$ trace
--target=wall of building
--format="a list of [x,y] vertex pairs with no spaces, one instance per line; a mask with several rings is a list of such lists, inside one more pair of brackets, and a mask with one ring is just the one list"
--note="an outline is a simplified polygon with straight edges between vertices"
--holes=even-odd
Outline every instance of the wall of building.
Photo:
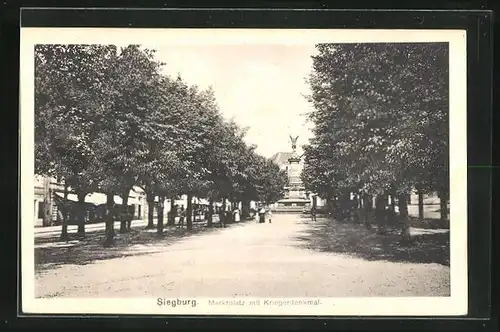
[[[43,214],[44,200],[49,201],[48,206],[50,218],[50,223],[53,224],[57,221],[58,210],[54,200],[54,194],[64,198],[64,185],[60,183],[54,178],[46,177],[35,175],[34,180],[34,223],[36,227],[45,226],[51,226],[43,224]],[[134,187],[129,196],[129,205],[134,205],[134,219],[143,219],[147,218],[146,200],[144,191],[138,187]],[[87,203],[91,203],[97,205],[106,203],[106,195],[101,193],[93,193],[86,196],[85,201]],[[68,199],[76,202],[77,200],[76,194],[73,192],[71,188],[68,188]],[[121,204],[122,200],[119,196],[115,196],[114,200],[116,204]]]
[[[424,204],[429,205],[439,205],[440,203],[439,197],[438,196],[434,194],[428,195],[429,194],[424,194],[423,197]],[[415,192],[411,194],[410,199],[410,204],[418,204],[418,194]]]
[[[176,204],[179,208],[182,207],[185,209],[187,208],[187,195],[183,195],[178,199],[173,201],[175,206]],[[171,209],[171,199],[166,199],[164,203],[163,214],[164,214],[164,218],[166,221],[167,216]],[[193,197],[192,205],[197,205],[197,204],[201,205],[208,206],[209,203],[207,199],[195,197]],[[149,207],[146,201],[144,201],[144,215],[143,217],[146,221],[148,217],[148,211]],[[153,215],[153,218],[157,219],[158,213],[158,206],[155,204]],[[229,211],[231,208],[231,202],[227,199],[226,205],[226,209]],[[215,202],[213,206],[218,208],[222,207],[222,202]],[[200,220],[201,216],[195,216],[195,220]],[[239,203],[239,208],[241,211],[241,203]],[[155,203],[158,203],[158,198],[156,198]],[[253,202],[254,207],[256,202]],[[252,202],[250,202],[250,203],[252,207]]]
[[[46,206],[48,210],[48,215],[52,217],[56,211],[52,197],[55,190],[60,189],[60,186],[57,182],[55,178],[50,177],[46,177],[35,175],[34,178],[34,222],[35,226],[50,226],[48,225],[43,225],[44,209]],[[43,204],[47,200],[47,205]],[[49,222],[52,220],[48,220]]]
[[35,226],[42,226],[43,224],[43,217],[42,213],[44,197],[44,178],[39,176],[35,176],[34,179],[34,222]]

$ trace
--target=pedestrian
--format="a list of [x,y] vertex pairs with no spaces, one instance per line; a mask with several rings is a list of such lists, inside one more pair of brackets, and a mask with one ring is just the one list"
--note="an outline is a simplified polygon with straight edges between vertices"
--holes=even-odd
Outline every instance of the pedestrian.
[[219,217],[220,225],[221,229],[223,227],[226,227],[225,223],[226,215],[226,211],[223,209],[221,209],[219,213]]
[[240,220],[240,213],[238,208],[235,208],[234,212],[233,213],[233,218],[234,222],[239,222]]
[[314,205],[311,209],[311,219],[312,221],[316,221],[316,208]]
[[265,217],[266,211],[264,207],[260,207],[262,208],[259,211],[259,223],[265,223]]
[[272,213],[271,208],[269,208],[268,213],[268,217],[269,223],[272,223]]

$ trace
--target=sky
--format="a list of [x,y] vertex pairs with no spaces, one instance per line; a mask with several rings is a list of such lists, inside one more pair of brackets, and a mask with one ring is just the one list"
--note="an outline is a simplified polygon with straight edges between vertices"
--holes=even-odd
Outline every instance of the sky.
[[197,85],[201,88],[213,87],[220,110],[227,119],[233,118],[241,127],[248,127],[246,139],[249,144],[255,144],[259,154],[270,158],[276,152],[292,151],[289,135],[299,136],[297,152],[301,153],[300,145],[305,144],[312,135],[310,131],[311,124],[306,122],[305,114],[313,110],[304,96],[310,93],[306,80],[312,70],[312,56],[315,52],[314,44],[306,45],[256,45],[242,44],[237,45],[171,45],[156,47],[156,58],[165,64],[164,72],[174,77],[178,74],[189,84]]

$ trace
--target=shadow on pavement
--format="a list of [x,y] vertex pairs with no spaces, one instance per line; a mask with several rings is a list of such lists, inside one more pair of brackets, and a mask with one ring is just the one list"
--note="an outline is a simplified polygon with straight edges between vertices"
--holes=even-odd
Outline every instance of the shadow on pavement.
[[410,216],[408,219],[408,225],[412,227],[422,228],[427,229],[448,229],[449,231],[450,227],[449,220],[442,220],[438,218],[425,218],[421,221],[418,217],[414,217]]
[[[164,251],[167,246],[192,236],[218,231],[224,229],[215,225],[211,229],[201,224],[194,224],[193,229],[188,231],[186,228],[179,228],[175,226],[165,227],[163,238],[156,235],[156,230],[145,230],[143,226],[132,229],[129,233],[121,234],[117,232],[115,239],[115,245],[111,247],[104,247],[105,234],[104,230],[90,233],[83,239],[78,239],[75,234],[70,234],[69,241],[60,241],[59,236],[40,238],[35,239],[35,270],[39,272],[56,268],[59,266],[68,264],[83,265],[90,264],[96,261],[129,256],[145,255]],[[238,223],[236,224],[227,224],[228,228],[244,224]]]
[[412,240],[408,243],[402,243],[398,230],[389,232],[385,235],[377,234],[376,229],[368,229],[360,224],[338,222],[330,219],[318,218],[318,222],[312,222],[305,217],[301,220],[307,225],[307,229],[296,238],[300,247],[326,252],[346,254],[372,261],[377,260],[383,260],[397,262],[426,263],[434,263],[449,266],[449,233],[428,232],[412,236]]

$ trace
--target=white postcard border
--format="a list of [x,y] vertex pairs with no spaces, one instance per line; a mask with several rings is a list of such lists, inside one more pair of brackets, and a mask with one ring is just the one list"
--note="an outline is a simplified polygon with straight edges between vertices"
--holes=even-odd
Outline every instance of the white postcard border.
[[[372,30],[281,29],[165,29],[96,28],[21,28],[20,71],[20,131],[21,161],[20,165],[21,211],[21,265],[22,309],[23,313],[46,314],[100,314],[233,315],[281,315],[374,316],[381,315],[402,316],[463,315],[467,313],[468,300],[467,259],[467,154],[466,109],[467,101],[466,34],[465,30]],[[139,44],[151,47],[163,44],[176,45],[251,44],[310,44],[319,42],[342,43],[367,42],[449,42],[450,64],[450,245],[451,297],[419,297],[381,298],[369,297],[347,298],[312,298],[292,300],[319,301],[319,304],[290,305],[282,302],[293,298],[268,299],[258,298],[196,298],[196,306],[157,306],[157,298],[92,298],[67,299],[63,298],[35,299],[34,224],[34,177],[34,44]],[[244,300],[246,305],[210,305],[209,300]]]

